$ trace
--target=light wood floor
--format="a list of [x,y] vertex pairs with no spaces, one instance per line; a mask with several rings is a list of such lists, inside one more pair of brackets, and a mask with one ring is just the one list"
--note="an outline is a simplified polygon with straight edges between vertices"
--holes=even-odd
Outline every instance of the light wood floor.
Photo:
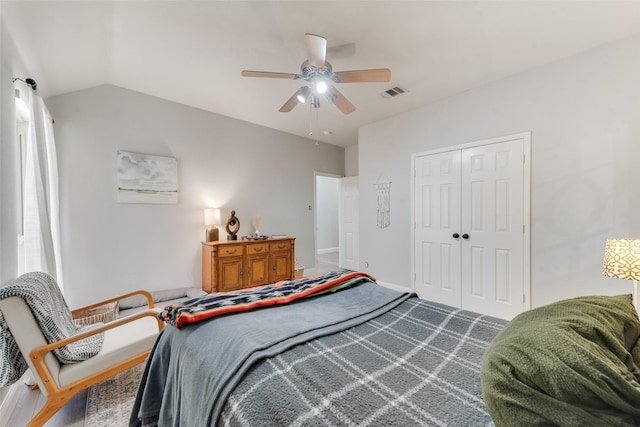
[[[21,380],[12,387],[16,387],[17,398],[15,407],[6,420],[0,420],[0,427],[24,427],[31,419],[44,405],[45,399],[40,390],[32,390]],[[72,399],[45,424],[46,427],[84,427],[87,399],[87,390],[83,390]]]
[[325,271],[326,270],[335,269],[339,268],[339,251],[336,251],[317,255],[317,266],[316,268],[317,272]]

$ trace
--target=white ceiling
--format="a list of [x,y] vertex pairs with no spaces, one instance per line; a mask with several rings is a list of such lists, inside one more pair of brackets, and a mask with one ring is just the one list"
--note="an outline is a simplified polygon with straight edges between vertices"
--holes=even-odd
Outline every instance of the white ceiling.
[[[47,97],[104,84],[112,84],[209,111],[344,147],[356,143],[359,127],[508,76],[640,32],[640,1],[223,1],[18,1],[0,0],[0,12],[31,75],[37,81],[40,93]],[[300,81],[241,77],[242,69],[296,73],[305,59],[304,34],[308,32],[326,36],[329,48],[355,42],[355,53],[348,57],[328,57],[335,71],[387,67],[391,69],[391,83],[344,83],[336,86],[357,108],[355,112],[347,116],[323,100],[320,109],[311,110],[305,105],[297,105],[291,113],[281,113],[277,110],[301,85]],[[399,84],[409,92],[393,99],[382,98],[381,92]]]

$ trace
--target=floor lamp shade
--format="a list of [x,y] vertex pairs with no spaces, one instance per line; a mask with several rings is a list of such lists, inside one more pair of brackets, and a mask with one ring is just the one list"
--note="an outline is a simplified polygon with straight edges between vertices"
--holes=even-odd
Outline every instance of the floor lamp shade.
[[220,209],[216,208],[205,208],[204,211],[204,223],[207,228],[205,235],[205,242],[217,241],[219,238],[219,232],[217,226],[221,224],[221,216]]
[[602,274],[609,277],[632,280],[634,281],[634,289],[633,298],[634,306],[637,306],[637,281],[640,280],[640,239],[608,239],[606,243]]

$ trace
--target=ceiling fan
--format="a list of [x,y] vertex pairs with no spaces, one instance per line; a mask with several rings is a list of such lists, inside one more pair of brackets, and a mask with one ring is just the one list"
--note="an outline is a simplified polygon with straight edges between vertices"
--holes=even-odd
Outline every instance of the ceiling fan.
[[300,79],[306,80],[307,84],[299,88],[284,104],[278,111],[283,112],[289,112],[299,103],[305,103],[309,101],[312,109],[320,106],[319,96],[324,95],[329,102],[333,104],[346,115],[356,110],[355,106],[340,92],[331,83],[378,82],[388,82],[390,78],[390,70],[387,68],[360,70],[340,71],[334,72],[330,63],[326,61],[327,39],[318,35],[307,33],[305,37],[305,42],[308,59],[302,62],[300,74],[259,71],[243,70],[240,74],[245,77],[258,77],[291,79],[295,80]]

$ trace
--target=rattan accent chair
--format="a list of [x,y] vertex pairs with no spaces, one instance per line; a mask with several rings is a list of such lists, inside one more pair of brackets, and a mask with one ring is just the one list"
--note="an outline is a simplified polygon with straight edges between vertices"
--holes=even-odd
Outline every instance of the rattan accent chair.
[[[59,341],[48,343],[36,319],[24,299],[16,296],[0,299],[0,309],[12,334],[36,381],[37,386],[47,399],[41,410],[33,418],[27,426],[41,426],[80,391],[115,375],[145,361],[163,325],[158,318],[151,294],[146,291],[139,290],[70,311],[72,315],[139,294],[145,295],[149,307],[144,311],[114,320],[96,328]],[[94,356],[80,362],[62,365],[52,352],[53,350],[98,333],[104,333],[104,339],[101,350]]]

